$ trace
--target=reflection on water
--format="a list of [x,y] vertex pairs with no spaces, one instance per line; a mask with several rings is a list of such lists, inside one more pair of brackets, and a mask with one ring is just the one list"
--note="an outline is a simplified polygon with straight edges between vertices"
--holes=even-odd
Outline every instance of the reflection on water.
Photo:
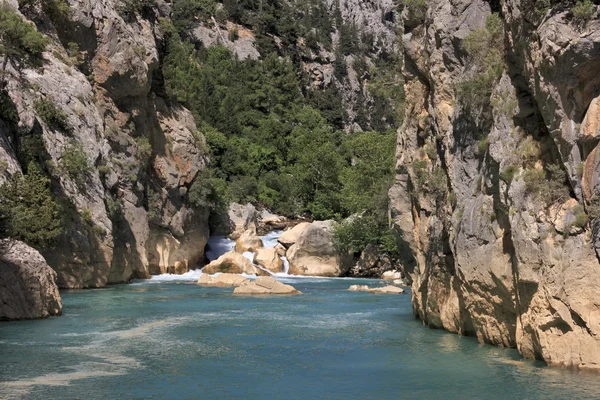
[[245,298],[233,297],[229,288],[206,288],[188,284],[140,282],[135,285],[114,286],[100,291],[64,292],[65,316],[43,320],[0,324],[0,398],[55,399],[103,399],[157,398],[198,399],[278,399],[341,398],[414,399],[594,398],[600,390],[600,380],[590,375],[543,367],[541,363],[521,359],[516,351],[478,344],[476,340],[426,328],[411,315],[410,296],[389,296],[347,291],[349,285],[376,282],[342,279],[285,278],[305,294],[301,296]]

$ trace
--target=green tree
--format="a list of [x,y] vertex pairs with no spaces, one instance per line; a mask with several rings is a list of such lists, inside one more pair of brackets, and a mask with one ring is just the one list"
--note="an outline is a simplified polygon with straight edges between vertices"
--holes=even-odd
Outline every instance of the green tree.
[[10,180],[0,186],[0,231],[3,237],[9,237],[23,241],[37,248],[46,248],[51,246],[63,231],[63,226],[61,218],[62,212],[60,205],[55,201],[49,187],[49,180],[35,163],[31,162],[28,166],[27,173],[23,175],[19,173],[13,175]]
[[0,89],[4,88],[7,82],[7,68],[9,64],[18,71],[25,67],[32,66],[40,66],[42,59],[41,57],[49,42],[49,39],[37,31],[34,25],[27,22],[6,2],[2,1],[0,4],[0,55],[3,59],[0,71]]

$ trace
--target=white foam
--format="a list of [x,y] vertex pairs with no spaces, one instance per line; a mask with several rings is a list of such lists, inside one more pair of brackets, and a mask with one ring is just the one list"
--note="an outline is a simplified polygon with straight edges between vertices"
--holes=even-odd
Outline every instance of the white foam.
[[244,252],[242,255],[248,259],[250,260],[250,262],[254,263],[254,256],[255,256],[253,252]]
[[172,274],[168,274],[154,275],[150,279],[145,281],[158,282],[165,282],[188,281],[198,281],[198,280],[202,274],[200,269],[196,270],[193,270],[186,273],[180,275]]

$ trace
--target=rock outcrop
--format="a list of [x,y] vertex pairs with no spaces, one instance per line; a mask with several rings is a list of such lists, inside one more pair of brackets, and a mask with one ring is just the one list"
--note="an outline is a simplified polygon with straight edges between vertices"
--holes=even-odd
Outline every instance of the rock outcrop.
[[252,231],[255,235],[257,232],[259,214],[255,207],[250,203],[243,205],[236,203],[231,203],[228,210],[229,226],[223,233],[229,234],[229,237],[234,240],[238,239],[245,231]]
[[203,274],[227,273],[232,274],[266,275],[267,273],[254,266],[250,260],[241,254],[233,251],[224,254],[216,260],[213,261],[207,265],[202,269]]
[[374,294],[403,294],[404,290],[395,286],[389,285],[382,287],[372,288],[367,285],[351,285],[348,290],[351,291],[359,291],[366,292]]
[[198,280],[197,284],[202,286],[217,287],[236,287],[245,285],[251,282],[250,280],[240,275],[228,273],[223,273],[213,276],[203,273]]
[[247,230],[236,240],[235,251],[239,253],[250,252],[255,252],[259,249],[263,248],[264,246],[262,241],[255,231],[251,230]]
[[349,269],[351,262],[351,258],[340,254],[333,246],[333,238],[332,234],[333,226],[333,221],[315,221],[302,232],[294,243],[287,251],[286,256],[290,264],[289,273],[295,275],[336,277],[344,274]]
[[425,11],[406,7],[403,13],[405,120],[398,134],[396,180],[390,192],[392,215],[399,231],[403,270],[411,281],[414,313],[428,326],[477,337],[480,342],[516,348],[526,357],[543,360],[551,365],[600,371],[600,276],[597,203],[598,187],[598,95],[600,91],[600,23],[597,5],[591,19],[576,19],[564,3],[543,7],[537,2],[510,0],[500,2],[439,0],[425,3]]
[[[8,63],[8,84],[3,92],[16,111],[16,117],[9,121],[4,114],[0,115],[0,161],[8,166],[1,175],[0,181],[25,169],[30,159],[37,160],[51,180],[52,191],[64,208],[65,230],[54,248],[42,251],[49,265],[56,270],[58,287],[69,288],[99,287],[165,272],[182,273],[200,265],[208,236],[208,210],[192,206],[187,193],[194,184],[202,184],[201,172],[207,165],[203,139],[190,112],[164,96],[160,58],[165,45],[158,19],[169,16],[170,7],[161,0],[147,12],[127,14],[112,0],[69,2],[72,12],[69,19],[55,25],[49,16],[37,14],[35,6],[25,14],[51,39],[42,68],[17,70]],[[77,156],[80,164],[87,167],[68,170],[63,160],[69,154]],[[39,105],[41,100],[61,121],[58,128]]]
[[311,222],[302,222],[287,230],[281,234],[277,240],[280,244],[286,248],[290,247],[297,242],[302,233],[306,230],[311,226]]
[[62,301],[56,283],[56,273],[46,262],[42,255],[34,249],[19,241],[7,240],[0,240],[0,321],[12,320],[35,319],[45,318],[62,314]]
[[283,272],[284,268],[283,262],[276,250],[277,249],[271,248],[266,249],[257,249],[255,253],[254,262],[261,267],[270,271],[274,273],[278,273]]
[[259,277],[249,284],[238,287],[233,292],[234,295],[280,295],[303,294],[290,285],[287,285],[280,282],[271,277]]

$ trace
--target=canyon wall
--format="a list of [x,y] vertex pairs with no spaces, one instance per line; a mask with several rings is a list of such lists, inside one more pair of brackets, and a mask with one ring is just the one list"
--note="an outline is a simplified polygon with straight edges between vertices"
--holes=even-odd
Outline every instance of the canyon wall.
[[[183,272],[198,265],[202,261],[208,236],[208,210],[191,206],[187,193],[207,164],[204,141],[189,111],[167,98],[163,87],[161,61],[164,44],[159,18],[169,16],[170,4],[160,0],[150,7],[128,10],[117,0],[85,1],[69,1],[70,14],[64,19],[49,14],[37,3],[19,11],[50,39],[40,68],[15,69],[9,63],[7,85],[3,92],[15,112],[12,118],[5,114],[0,119],[0,156],[3,166],[0,180],[4,182],[26,168],[29,161],[37,163],[50,179],[52,191],[61,207],[64,232],[53,246],[42,251],[49,264],[57,271],[59,288],[99,287],[165,272]],[[17,8],[17,2],[11,0],[10,4]]]
[[404,267],[412,281],[413,313],[428,326],[479,338],[479,342],[517,348],[525,357],[543,360],[550,365],[600,371],[600,289],[598,187],[600,173],[597,148],[600,136],[600,22],[595,4],[583,16],[575,10],[575,2],[552,2],[552,6],[525,0],[507,0],[503,2],[432,0],[408,3],[403,12],[403,70],[406,100],[405,119],[398,133],[396,179],[390,191],[392,214],[404,260]]

